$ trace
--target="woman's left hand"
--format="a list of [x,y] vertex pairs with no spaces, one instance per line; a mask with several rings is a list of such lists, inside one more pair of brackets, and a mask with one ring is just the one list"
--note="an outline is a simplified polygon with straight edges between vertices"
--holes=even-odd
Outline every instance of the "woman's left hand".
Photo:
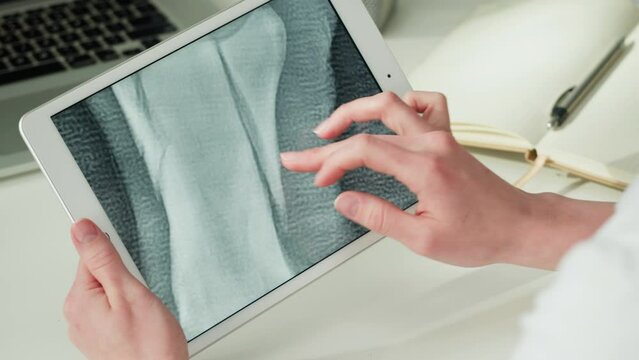
[[65,316],[69,324],[69,338],[88,359],[139,360],[143,359],[164,360],[188,360],[187,342],[180,326],[175,318],[157,297],[152,293],[127,270],[111,242],[95,224],[88,220],[81,220],[72,227],[72,241],[81,257],[75,281],[66,299],[64,310]]

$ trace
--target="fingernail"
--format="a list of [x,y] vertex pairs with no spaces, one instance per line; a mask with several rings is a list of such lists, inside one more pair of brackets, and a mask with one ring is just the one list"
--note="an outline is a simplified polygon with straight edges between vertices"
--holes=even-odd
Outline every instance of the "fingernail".
[[92,221],[84,219],[76,223],[73,229],[73,235],[78,242],[83,243],[87,243],[95,239],[98,235],[99,231],[96,225]]
[[291,152],[280,153],[280,157],[282,164],[286,165],[287,164],[289,165],[295,161],[295,159],[296,153],[292,152]]
[[356,195],[350,194],[342,194],[336,199],[335,204],[335,208],[341,213],[345,216],[349,218],[353,218],[357,215],[359,207],[359,200]]
[[312,131],[317,135],[320,136],[323,136],[328,129],[328,125],[326,121],[325,121],[321,123]]
[[291,152],[284,152],[280,154],[280,158],[282,162],[285,162],[291,159]]

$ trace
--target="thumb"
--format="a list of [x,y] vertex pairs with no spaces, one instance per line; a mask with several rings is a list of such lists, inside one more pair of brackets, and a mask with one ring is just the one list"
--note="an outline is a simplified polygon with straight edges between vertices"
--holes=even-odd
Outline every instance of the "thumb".
[[111,242],[103,232],[90,220],[84,219],[74,224],[71,231],[74,245],[83,263],[94,278],[102,285],[108,297],[120,293],[124,285],[133,278],[123,263],[119,255]]
[[343,193],[336,199],[335,204],[337,211],[347,218],[373,231],[406,243],[414,242],[415,234],[419,234],[419,229],[421,225],[419,218],[405,212],[386,200],[364,193],[348,191]]

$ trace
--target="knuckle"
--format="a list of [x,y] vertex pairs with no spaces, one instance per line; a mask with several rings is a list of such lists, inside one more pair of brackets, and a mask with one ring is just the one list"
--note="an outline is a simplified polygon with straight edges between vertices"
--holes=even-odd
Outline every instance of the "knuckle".
[[374,141],[374,137],[372,135],[368,134],[359,134],[354,136],[353,140],[355,144],[356,149],[360,151],[363,151],[367,149],[371,146]]
[[408,103],[412,103],[413,105],[417,105],[422,102],[424,98],[427,93],[428,92],[420,91],[416,91],[412,90],[412,91],[407,92],[404,97],[404,100]]
[[368,215],[368,220],[370,223],[372,228],[376,231],[382,234],[388,234],[389,227],[390,225],[388,221],[388,212],[386,208],[382,207],[378,207],[371,210]]
[[429,138],[428,140],[435,149],[439,152],[443,154],[448,154],[452,152],[457,146],[457,142],[452,133],[445,131],[438,131],[427,134]]
[[408,187],[409,190],[416,193],[426,185],[424,183],[427,176],[424,176],[425,170],[423,165],[424,163],[424,155],[412,152],[389,153],[389,160],[396,164],[397,172],[392,175],[394,179]]
[[446,95],[440,92],[434,92],[433,95],[434,101],[440,104],[445,105],[446,105],[448,101]]
[[94,271],[98,271],[111,265],[116,261],[116,255],[114,251],[105,246],[101,246],[91,253],[87,259],[86,263],[92,272]]
[[401,102],[401,100],[398,95],[393,92],[387,91],[382,93],[381,93],[379,97],[380,99],[380,105],[386,108],[390,107],[397,104],[397,103]]
[[427,155],[422,155],[420,161],[421,169],[425,172],[426,176],[423,176],[420,183],[421,187],[427,187],[440,186],[443,184],[451,185],[454,179],[451,175],[451,171],[449,162],[447,158],[443,156],[435,154],[431,154]]
[[323,163],[320,170],[328,170],[336,168],[340,165],[342,161],[341,158],[338,153],[333,153],[326,158]]
[[350,102],[348,103],[342,104],[335,109],[337,110],[334,111],[332,116],[335,117],[339,117],[343,116],[343,114],[347,113],[352,103]]
[[306,155],[313,157],[315,157],[319,156],[323,153],[323,149],[319,147],[314,147],[316,148],[312,148],[305,151]]
[[410,91],[408,91],[404,96],[405,99],[409,100],[417,98],[417,97],[420,93],[416,91],[412,90]]
[[436,155],[430,154],[426,154],[421,156],[420,163],[421,167],[430,175],[432,175],[432,173],[436,173],[441,163],[441,159]]

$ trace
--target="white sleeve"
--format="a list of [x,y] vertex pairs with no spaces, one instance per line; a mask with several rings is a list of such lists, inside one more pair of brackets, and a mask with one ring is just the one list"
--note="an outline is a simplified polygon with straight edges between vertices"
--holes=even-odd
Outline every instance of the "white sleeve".
[[535,310],[523,320],[523,337],[514,355],[514,360],[595,359],[639,359],[639,226],[636,215],[639,211],[639,186],[634,186],[619,204],[616,214],[593,239],[578,246],[568,254],[562,263],[554,284],[540,295],[536,303]]

